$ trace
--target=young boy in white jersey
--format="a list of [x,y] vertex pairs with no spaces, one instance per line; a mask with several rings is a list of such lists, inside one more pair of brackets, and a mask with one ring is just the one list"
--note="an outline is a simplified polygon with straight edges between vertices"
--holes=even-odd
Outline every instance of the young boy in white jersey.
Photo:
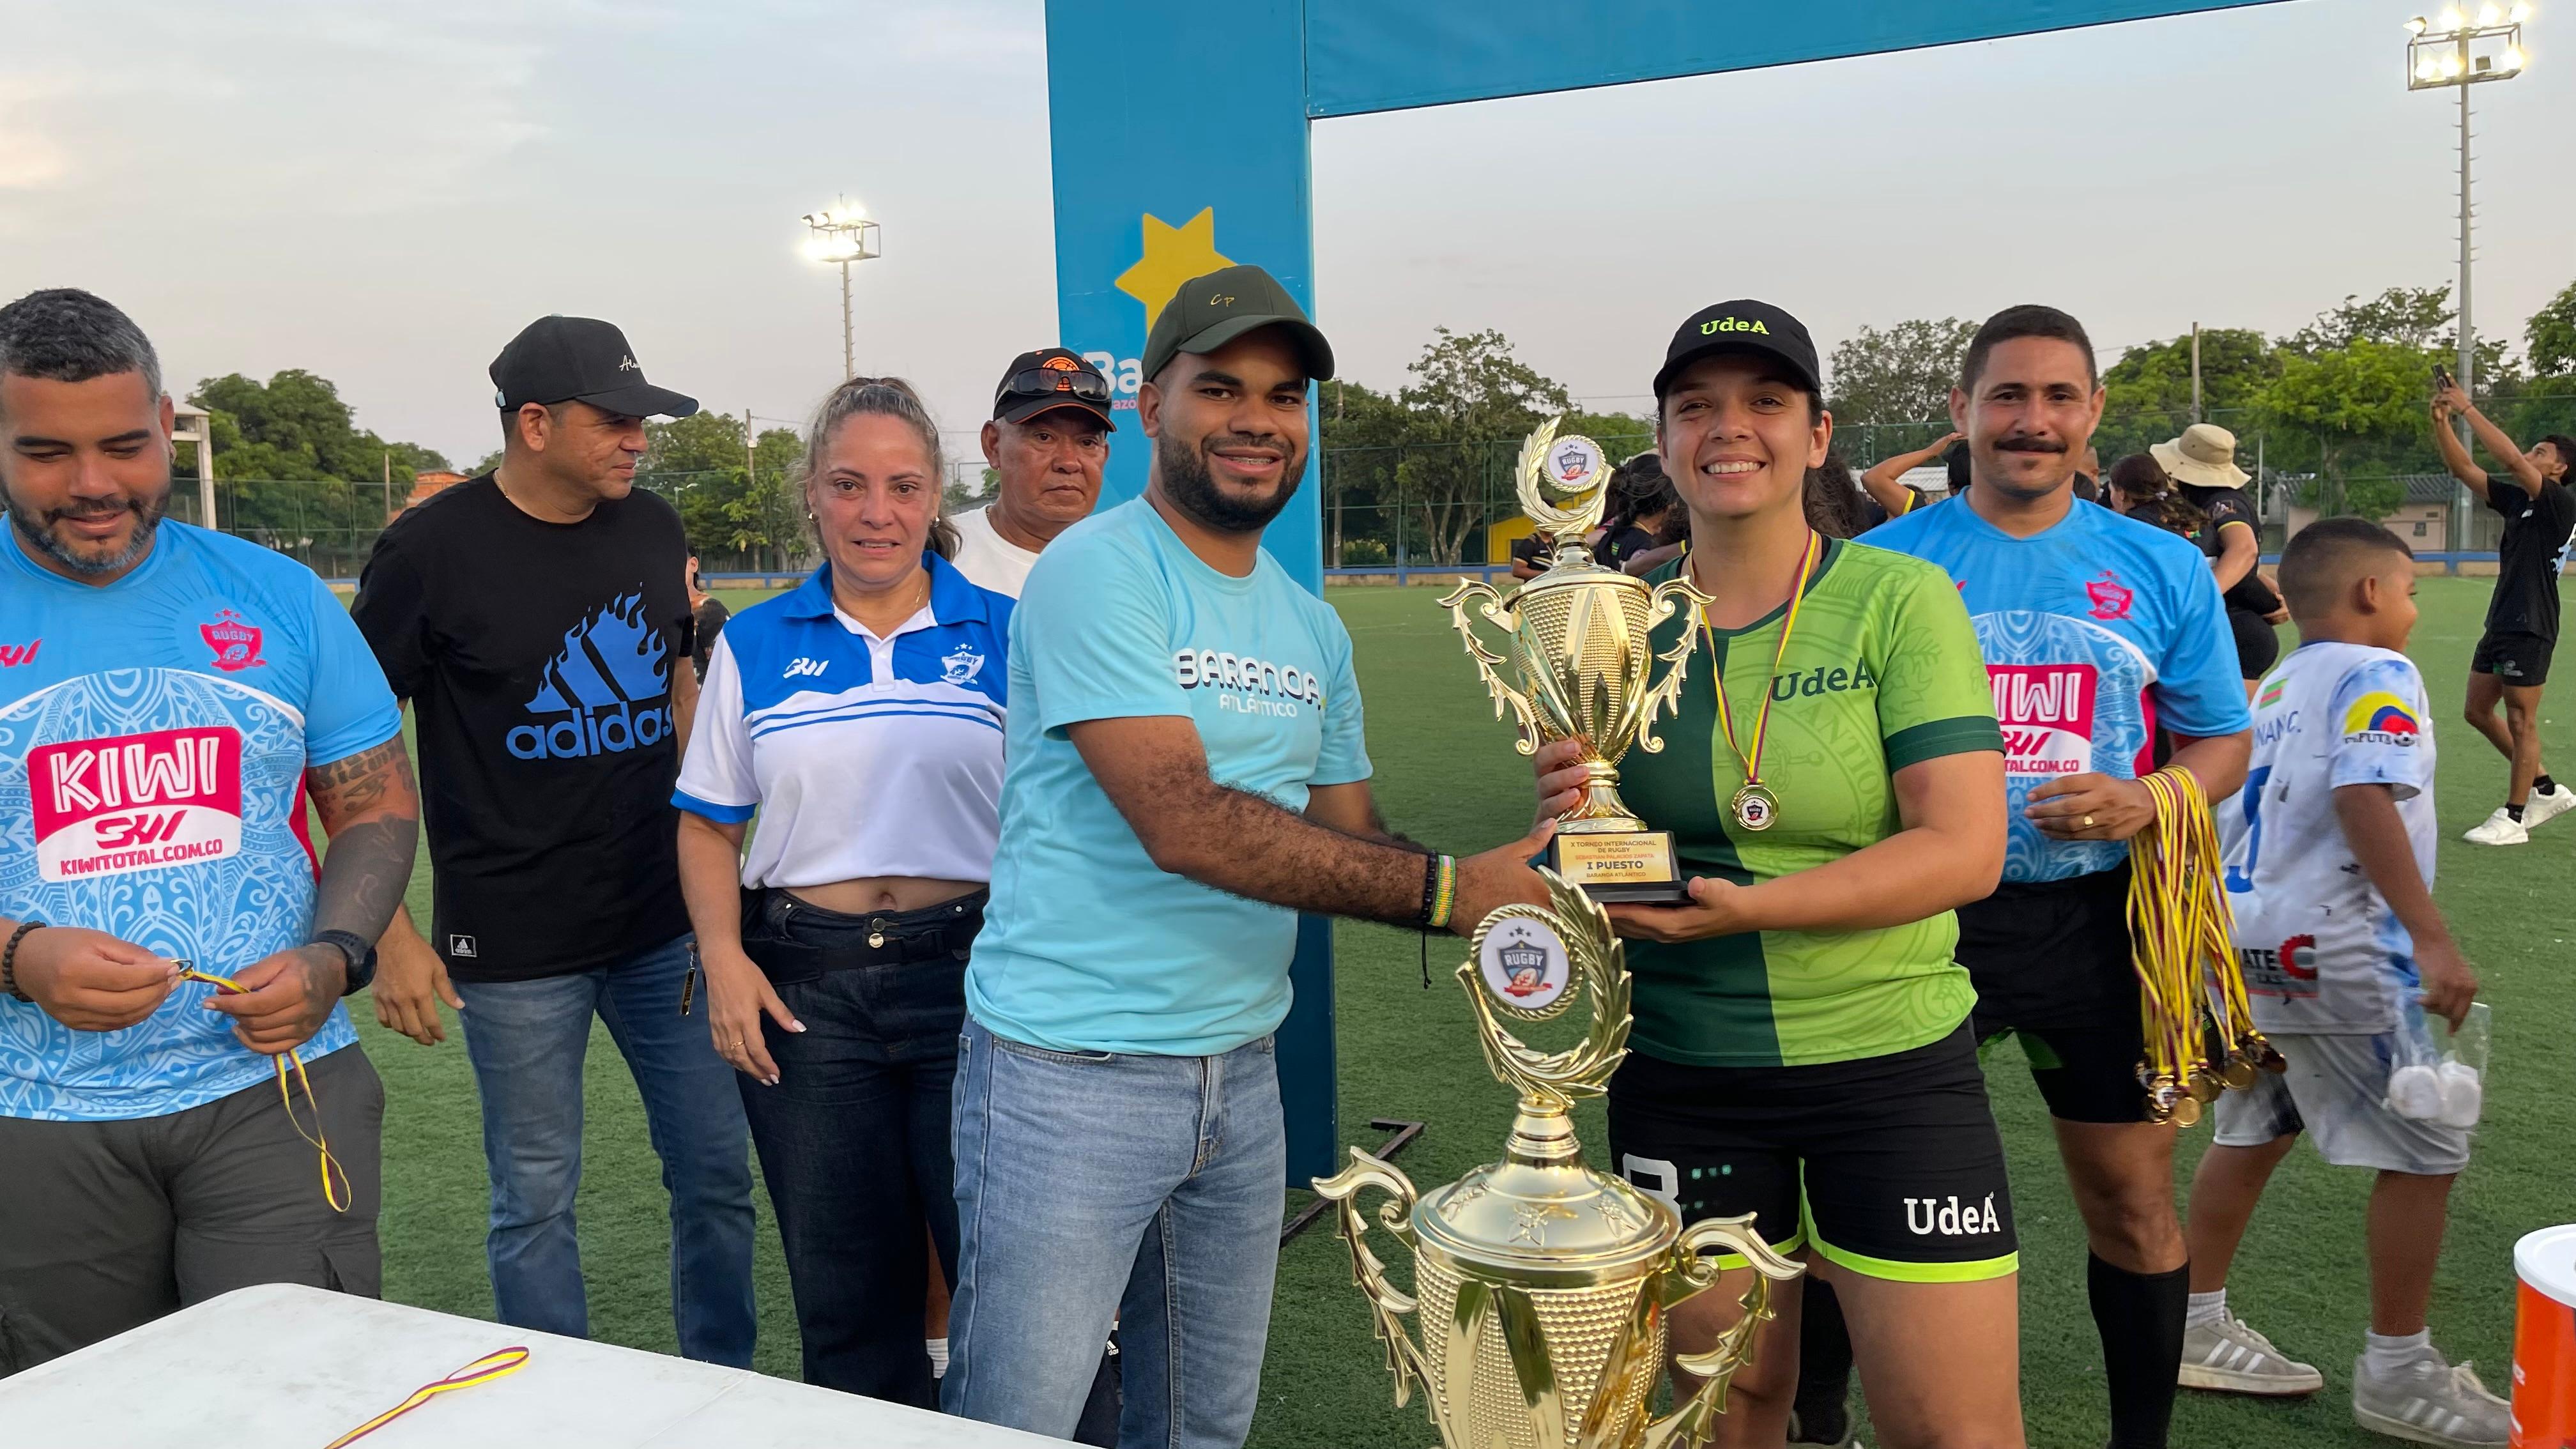
[[2322,1374],[2287,1357],[2226,1308],[2225,1275],[2267,1179],[2304,1130],[2330,1164],[2378,1170],[2366,1217],[2372,1320],[2353,1377],[2354,1416],[2363,1428],[2425,1444],[2506,1444],[2508,1405],[2432,1348],[2425,1317],[2452,1182],[2469,1158],[2466,1130],[2399,1115],[2386,1101],[2402,1034],[2422,1034],[2432,1016],[2460,1023],[2479,987],[2434,904],[2434,749],[2423,679],[2402,651],[2416,619],[2412,550],[2383,527],[2354,517],[2320,520],[2290,540],[2278,573],[2302,643],[2264,679],[2256,699],[2253,755],[2243,792],[2219,807],[2227,888],[2256,1021],[2288,1060],[2288,1071],[2218,1100],[2215,1139],[2196,1171],[2188,1219],[2192,1284],[2180,1382],[2182,1386],[2272,1397],[2321,1390]]

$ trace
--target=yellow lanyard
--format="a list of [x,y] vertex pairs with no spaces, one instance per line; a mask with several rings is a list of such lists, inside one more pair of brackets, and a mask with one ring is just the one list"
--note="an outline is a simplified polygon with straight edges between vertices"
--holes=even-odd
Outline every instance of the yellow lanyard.
[[[319,1108],[300,1052],[289,1052],[273,1057],[280,1093],[290,1124],[301,1137],[318,1150],[324,1198],[336,1212],[347,1212],[352,1199],[346,1175],[327,1144]],[[250,990],[227,978],[183,967],[178,974],[181,979],[213,985],[219,992],[245,994]],[[291,1061],[296,1080],[301,1084],[313,1117],[313,1128],[309,1132],[295,1112],[288,1084],[288,1068]]]
[[500,1350],[479,1359],[450,1375],[423,1386],[394,1408],[370,1420],[331,1442],[325,1449],[341,1449],[441,1394],[488,1383],[515,1372],[525,1365],[530,1355],[528,1348],[516,1346]]
[[1749,753],[1739,745],[1721,668],[1714,666],[1718,658],[1714,628],[1703,606],[1701,620],[1712,658],[1712,681],[1721,735],[1743,770],[1745,782],[1732,800],[1738,823],[1752,830],[1768,829],[1776,812],[1776,802],[1761,777],[1760,764],[1776,682],[1814,567],[1821,555],[1822,537],[1811,530],[1802,555],[1802,562],[1789,599],[1775,651],[1754,722]]

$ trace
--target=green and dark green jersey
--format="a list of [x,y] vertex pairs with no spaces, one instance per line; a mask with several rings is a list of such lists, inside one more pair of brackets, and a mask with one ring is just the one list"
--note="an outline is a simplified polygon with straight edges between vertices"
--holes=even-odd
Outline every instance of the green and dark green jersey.
[[[1659,655],[1687,628],[1697,637],[1676,715],[1657,725],[1662,751],[1631,750],[1620,763],[1622,799],[1652,827],[1672,831],[1684,872],[1750,885],[1832,862],[1900,831],[1893,772],[1940,755],[2003,749],[1978,640],[1952,582],[1935,564],[1868,546],[1828,539],[1775,679],[1762,772],[1779,805],[1775,824],[1758,834],[1737,828],[1728,805],[1745,776],[1718,726],[1713,681],[1723,674],[1740,741],[1747,748],[1786,609],[1738,631],[1707,631],[1695,610],[1665,622],[1653,637]],[[1956,922],[1949,912],[1879,931],[1745,933],[1674,945],[1628,942],[1627,963],[1634,977],[1634,1046],[1661,1060],[1711,1066],[1805,1065],[1888,1055],[1937,1041],[1964,1020],[1976,998],[1965,970],[1953,962]],[[1655,571],[1654,582],[1675,575],[1687,557]]]

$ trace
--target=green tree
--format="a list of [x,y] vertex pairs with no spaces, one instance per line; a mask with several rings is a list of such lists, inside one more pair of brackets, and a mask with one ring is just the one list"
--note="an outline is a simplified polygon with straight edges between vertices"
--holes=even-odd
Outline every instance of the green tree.
[[2278,438],[2306,439],[2313,447],[2322,493],[2312,501],[2326,511],[2378,507],[2377,518],[2397,506],[2394,489],[2355,489],[2349,481],[2356,474],[2419,466],[2427,441],[2427,381],[2432,353],[2391,343],[2360,338],[2340,347],[2283,354],[2280,374],[2257,395],[2253,414]]
[[2529,367],[2536,376],[2556,380],[2567,379],[2576,374],[2576,283],[2570,283],[2529,319],[2524,333]]
[[1412,435],[1412,414],[1400,399],[1360,384],[1338,379],[1326,385],[1318,400],[1321,417],[1320,475],[1327,557],[1347,563],[1364,557],[1373,563],[1392,558],[1396,535],[1396,471]]
[[1443,565],[1459,562],[1468,536],[1485,523],[1491,499],[1510,496],[1509,474],[1521,438],[1544,416],[1571,410],[1566,389],[1519,361],[1499,330],[1458,335],[1443,326],[1408,371],[1416,380],[1401,391],[1398,398],[1410,413],[1407,444],[1394,472],[1395,498],[1419,521],[1429,560]]
[[1840,425],[1881,425],[1932,422],[1947,419],[1950,394],[1959,379],[1965,353],[1977,324],[1952,317],[1903,321],[1885,329],[1864,326],[1833,349],[1829,370],[1828,407]]
[[691,549],[703,559],[783,567],[808,553],[796,474],[802,463],[803,443],[793,431],[777,428],[751,436],[747,450],[744,418],[703,411],[688,418],[647,422],[648,449],[636,481],[668,499],[680,513]]
[[[2105,412],[2094,442],[2105,463],[2174,436],[2192,421],[2192,337],[2187,333],[2173,339],[2132,347],[2103,376]],[[2253,431],[2255,398],[2281,371],[2280,356],[2260,332],[2248,329],[2204,328],[2200,335],[2203,416],[2240,434]]]
[[[235,484],[224,490],[227,528],[301,555],[315,543],[347,548],[383,524],[386,492],[407,493],[414,472],[446,468],[444,456],[420,445],[389,441],[356,426],[353,413],[330,381],[303,369],[276,372],[265,384],[237,373],[206,380],[188,395],[191,404],[208,410],[216,477]],[[181,471],[194,471],[193,455],[181,458]]]

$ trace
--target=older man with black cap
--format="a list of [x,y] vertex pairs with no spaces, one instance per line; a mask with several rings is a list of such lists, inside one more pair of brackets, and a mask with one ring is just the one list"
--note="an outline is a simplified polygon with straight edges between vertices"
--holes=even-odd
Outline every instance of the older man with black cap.
[[1067,530],[1037,561],[1012,624],[1007,762],[991,903],[966,976],[968,1016],[953,1100],[961,1254],[943,1403],[953,1413],[1062,1437],[1073,1431],[1114,1315],[1120,1319],[1126,1405],[1119,1443],[1170,1449],[1241,1445],[1252,1418],[1266,1339],[1285,1175],[1285,1136],[1271,1037],[1287,1010],[1299,909],[1465,933],[1503,902],[1545,898],[1529,866],[1549,831],[1461,861],[1391,838],[1373,806],[1350,640],[1334,612],[1261,551],[1262,530],[1291,500],[1308,461],[1310,384],[1332,373],[1331,348],[1279,283],[1257,267],[1235,266],[1184,283],[1155,320],[1145,350],[1137,421],[1155,446],[1146,494]]
[[1017,598],[1042,548],[1090,513],[1098,498],[1114,425],[1109,416],[1109,381],[1079,355],[1062,347],[1018,354],[997,386],[993,416],[981,429],[981,451],[997,478],[997,497],[987,506],[951,517],[960,540],[952,563],[975,584]]
[[383,939],[376,997],[379,1020],[428,1046],[444,1039],[437,1001],[460,1008],[480,1094],[491,1195],[487,1248],[499,1319],[511,1325],[582,1337],[588,1323],[573,1216],[580,1162],[584,1053],[594,1017],[605,1021],[640,1090],[672,1202],[674,1312],[683,1355],[738,1367],[750,1364],[756,1327],[750,1277],[753,1225],[744,1110],[704,1025],[680,1011],[694,951],[679,886],[672,791],[694,698],[684,529],[670,504],[632,487],[650,416],[695,414],[696,400],[649,384],[621,331],[604,321],[550,315],[521,331],[490,367],[506,443],[500,466],[402,515],[380,535],[352,610],[397,696],[415,703],[436,909],[431,944],[401,915]]

